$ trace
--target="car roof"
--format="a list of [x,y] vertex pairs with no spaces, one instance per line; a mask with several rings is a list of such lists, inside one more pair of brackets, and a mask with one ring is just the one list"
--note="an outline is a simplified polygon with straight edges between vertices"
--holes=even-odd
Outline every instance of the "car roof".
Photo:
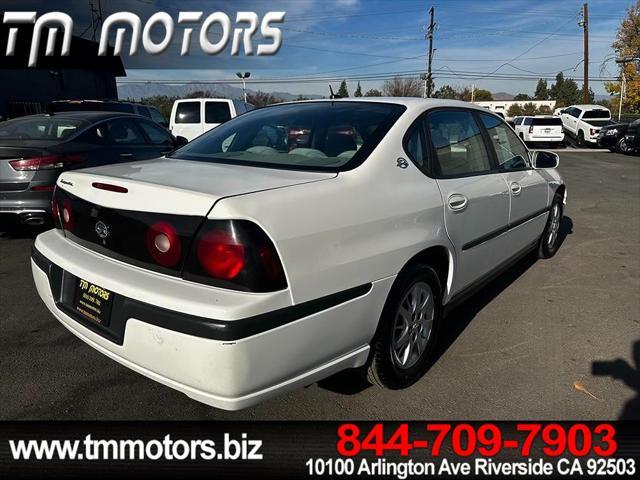
[[383,103],[403,105],[409,110],[426,110],[431,108],[444,107],[460,107],[477,110],[486,113],[490,113],[498,116],[496,113],[481,106],[468,102],[456,100],[413,97],[360,97],[356,98],[321,99],[284,102],[281,104],[294,104],[324,102],[351,102],[374,103]]
[[20,117],[16,118],[40,118],[44,117],[59,118],[64,118],[84,120],[91,122],[96,122],[112,118],[122,117],[147,118],[143,116],[134,114],[121,112],[97,111],[67,111],[63,112],[59,112],[42,114],[38,114]]
[[570,107],[578,108],[584,110],[597,110],[595,109],[609,110],[605,107],[600,105],[590,104],[578,104],[576,105],[571,105]]

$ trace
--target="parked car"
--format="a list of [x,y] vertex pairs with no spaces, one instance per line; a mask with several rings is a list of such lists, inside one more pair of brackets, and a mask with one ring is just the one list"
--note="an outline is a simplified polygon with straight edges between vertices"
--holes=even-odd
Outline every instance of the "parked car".
[[573,105],[562,110],[561,116],[564,132],[568,135],[574,138],[579,146],[596,145],[600,129],[604,126],[611,124],[611,114],[608,109],[599,105]]
[[204,134],[166,158],[66,172],[58,180],[55,195],[56,228],[36,237],[31,266],[39,295],[55,317],[80,339],[121,364],[211,406],[237,410],[293,388],[304,386],[347,368],[366,367],[371,381],[392,389],[410,386],[426,372],[444,312],[511,263],[535,250],[540,257],[552,257],[560,245],[560,227],[566,195],[565,185],[557,171],[558,155],[546,151],[531,152],[502,118],[482,108],[460,101],[401,98],[309,101],[269,106],[244,114]]
[[557,146],[564,145],[564,140],[563,125],[560,118],[551,116],[524,116],[520,117],[515,117],[513,121],[514,130],[527,145],[532,146],[543,144],[553,144]]
[[159,110],[152,106],[122,101],[116,100],[56,100],[49,103],[47,107],[47,112],[51,113],[55,113],[75,111],[101,111],[127,113],[137,114],[148,118],[168,129],[168,122]]
[[172,109],[170,121],[170,129],[173,134],[177,136],[182,136],[186,138],[190,141],[204,133],[235,117],[253,109],[253,106],[240,100],[235,100],[219,98],[194,98],[190,99],[180,100],[175,101]]
[[625,122],[613,123],[602,128],[599,133],[598,140],[598,145],[602,148],[607,148],[613,152],[625,154],[633,153],[637,149],[636,134],[640,125],[640,119],[630,122]]
[[73,169],[153,158],[169,152],[186,143],[185,139],[179,141],[166,130],[155,123],[141,116],[108,112],[66,112],[57,114],[42,114],[22,117],[0,123],[0,215],[5,221],[16,220],[27,225],[41,225],[51,218],[51,198],[57,178],[61,172]]

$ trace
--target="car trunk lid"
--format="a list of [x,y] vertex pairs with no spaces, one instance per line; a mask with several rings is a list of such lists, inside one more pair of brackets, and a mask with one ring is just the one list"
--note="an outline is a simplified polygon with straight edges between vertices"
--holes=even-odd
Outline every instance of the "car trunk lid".
[[[216,202],[223,197],[234,196],[260,191],[335,178],[336,173],[294,171],[163,158],[155,160],[117,164],[62,173],[58,181],[59,187],[90,202],[106,207],[158,213],[205,216]],[[126,189],[126,193],[113,192],[107,189],[97,188],[95,184],[111,185]]]
[[12,167],[10,162],[15,160],[28,159],[44,156],[47,152],[41,148],[34,148],[6,145],[0,147],[0,191],[20,191],[26,189],[35,175],[36,170],[17,170]]

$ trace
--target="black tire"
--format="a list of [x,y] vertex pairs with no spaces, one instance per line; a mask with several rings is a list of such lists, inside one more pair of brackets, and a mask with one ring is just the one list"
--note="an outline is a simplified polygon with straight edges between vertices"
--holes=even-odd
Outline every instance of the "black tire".
[[[563,214],[563,199],[562,195],[556,193],[552,202],[545,228],[539,241],[538,250],[538,257],[543,259],[553,257],[559,248],[560,242],[560,226],[562,222]],[[554,210],[557,206],[558,210],[557,225],[554,225]],[[552,228],[556,228],[555,236],[550,243],[550,235]]]
[[615,152],[623,154],[628,154],[632,153],[632,150],[627,143],[624,137],[621,137],[616,143],[614,148]]
[[608,147],[609,151],[613,153],[617,153],[616,150],[616,148],[612,147]]
[[579,131],[576,138],[576,143],[578,147],[585,147],[585,143],[584,134],[582,131]]
[[[397,278],[390,292],[382,312],[378,329],[371,345],[371,354],[367,372],[367,378],[370,383],[389,389],[401,389],[410,386],[422,377],[428,368],[433,351],[442,317],[442,289],[437,275],[434,269],[424,264],[414,264],[406,268]],[[425,347],[415,363],[405,368],[401,368],[397,363],[392,352],[392,345],[396,321],[403,302],[415,284],[426,283],[431,290],[434,302],[433,319],[432,327]],[[407,335],[412,335],[413,331],[409,328]]]

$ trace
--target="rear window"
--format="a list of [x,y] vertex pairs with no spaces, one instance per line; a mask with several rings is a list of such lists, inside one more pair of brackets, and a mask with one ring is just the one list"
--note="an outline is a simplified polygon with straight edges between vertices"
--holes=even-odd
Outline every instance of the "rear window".
[[207,101],[205,104],[205,123],[223,123],[230,119],[231,117],[229,106],[228,102],[216,102]]
[[309,102],[305,103],[276,105],[255,110],[234,118],[203,135],[174,153],[172,157],[182,159],[286,169],[326,171],[339,171],[352,168],[362,162],[382,139],[406,108],[402,105],[368,102]]
[[176,110],[176,114],[175,123],[200,123],[201,119],[200,112],[200,102],[181,102],[177,104]]
[[89,122],[83,120],[51,117],[41,117],[37,118],[20,118],[0,123],[0,139],[41,140],[62,140],[71,136],[81,129],[89,125]]
[[610,112],[607,110],[587,110],[589,111],[585,111],[582,118],[585,119],[609,119],[610,117]]
[[557,117],[552,117],[554,118],[533,118],[532,121],[533,121],[532,125],[537,126],[559,126],[563,125],[561,119]]
[[78,111],[103,111],[104,107],[103,102],[80,101],[76,102],[72,101],[61,101],[59,102],[52,102],[47,106],[47,111],[51,113],[61,112]]

